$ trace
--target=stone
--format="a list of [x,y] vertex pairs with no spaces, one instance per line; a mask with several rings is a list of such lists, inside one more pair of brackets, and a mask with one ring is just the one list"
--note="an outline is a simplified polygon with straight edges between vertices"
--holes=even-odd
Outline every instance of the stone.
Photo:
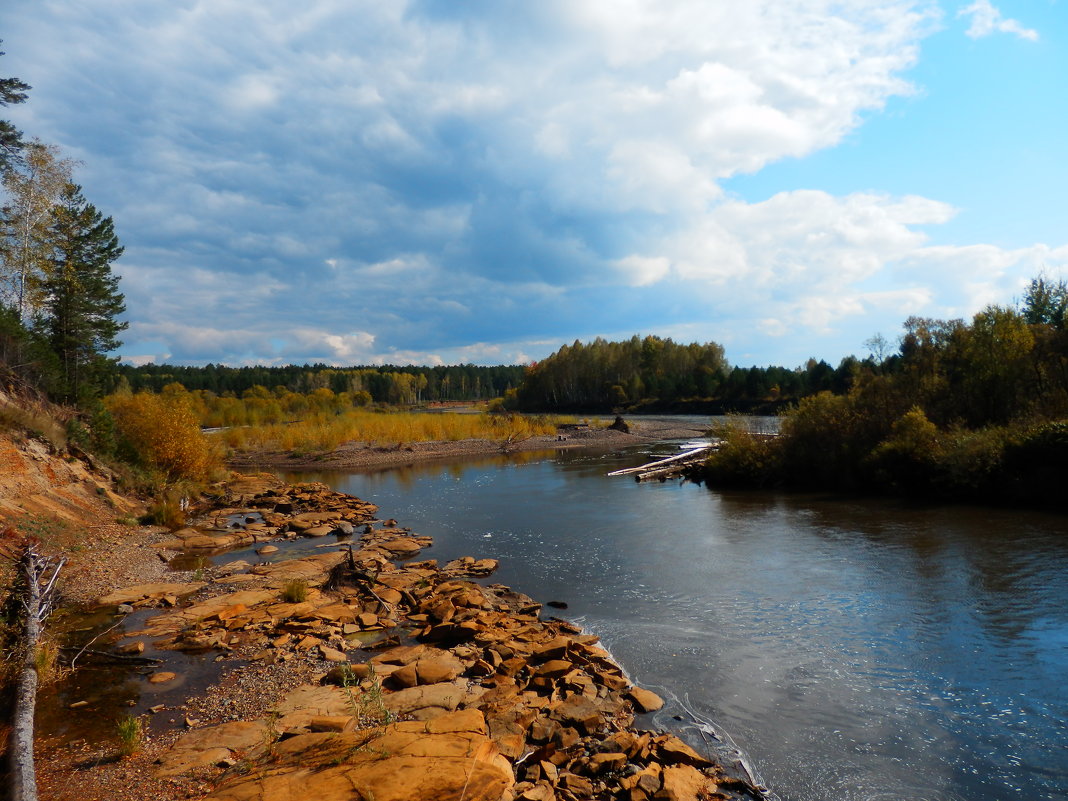
[[261,720],[239,721],[194,730],[185,734],[169,749],[163,752],[157,760],[156,774],[163,777],[177,776],[197,768],[207,767],[241,754],[264,742],[266,728],[265,721]]
[[389,682],[393,685],[399,688],[410,688],[415,687],[419,684],[417,670],[415,662],[410,664],[401,666],[390,674]]
[[160,684],[172,681],[177,677],[177,674],[173,672],[162,671],[151,674],[148,681],[153,684]]
[[658,801],[701,801],[707,797],[716,790],[716,784],[708,777],[689,765],[678,765],[664,768],[662,776],[662,786],[652,797]]
[[320,644],[319,648],[322,658],[329,662],[341,663],[349,661],[347,655],[343,652]]
[[331,668],[320,680],[321,685],[351,686],[368,677],[370,672],[368,664],[361,664],[346,663]]
[[657,745],[660,755],[661,761],[667,764],[684,764],[702,767],[710,766],[714,763],[701,756],[683,741],[673,735],[664,735],[664,739]]
[[591,798],[593,795],[593,786],[591,781],[587,778],[571,773],[566,773],[561,775],[560,784],[578,798]]
[[556,801],[557,797],[550,783],[546,781],[539,781],[535,786],[525,790],[517,796],[517,799],[522,799],[522,801]]
[[97,600],[97,606],[116,606],[122,604],[134,604],[148,600],[158,600],[167,595],[181,596],[193,593],[205,586],[205,582],[193,582],[189,583],[157,583],[137,585],[113,591]]
[[378,625],[379,618],[376,614],[369,612],[365,612],[355,616],[356,621],[362,628],[370,628]]
[[422,548],[419,542],[409,538],[398,538],[379,544],[379,547],[396,557],[405,557],[417,555]]
[[553,711],[552,716],[560,721],[574,723],[587,734],[593,734],[600,727],[602,720],[600,709],[597,703],[583,696],[575,695],[564,700]]
[[439,655],[426,655],[417,660],[415,664],[418,677],[418,683],[426,685],[452,681],[463,672],[464,666],[460,660],[450,654],[444,652]]
[[537,676],[553,679],[559,678],[563,676],[573,669],[573,665],[569,662],[565,660],[550,660],[536,669],[535,674]]
[[653,692],[637,687],[632,687],[627,691],[626,696],[633,702],[635,707],[641,712],[646,713],[658,710],[663,707],[664,703],[663,699]]
[[271,545],[266,545],[259,547],[256,552],[261,555],[266,555],[275,553],[279,551],[278,547]]
[[350,730],[355,727],[356,721],[352,716],[321,716],[311,718],[308,723],[308,728],[313,732],[341,732]]
[[428,722],[404,721],[370,731],[302,734],[274,744],[274,760],[268,772],[256,771],[224,781],[205,801],[280,801],[284,799],[313,798],[317,801],[348,801],[357,797],[379,801],[412,801],[416,799],[463,799],[467,801],[499,801],[514,782],[511,767],[486,737],[484,720],[477,710],[462,710]]
[[618,770],[622,768],[627,762],[627,756],[623,753],[614,753],[610,752],[594,754],[589,758],[589,762],[591,770],[594,774]]
[[335,529],[334,525],[321,525],[304,529],[301,533],[307,537],[320,537],[327,536],[334,533]]
[[455,682],[413,687],[384,695],[383,702],[386,709],[399,716],[412,715],[419,719],[436,716],[443,711],[454,711],[464,701],[468,691],[468,683],[462,679]]
[[130,655],[139,655],[143,653],[145,649],[145,643],[141,640],[136,640],[136,641],[119,646],[117,650],[119,654]]

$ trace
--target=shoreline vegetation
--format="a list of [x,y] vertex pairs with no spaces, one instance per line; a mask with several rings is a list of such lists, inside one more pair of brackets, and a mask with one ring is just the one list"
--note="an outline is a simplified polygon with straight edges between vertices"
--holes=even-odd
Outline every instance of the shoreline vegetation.
[[695,475],[712,485],[880,493],[939,500],[1065,508],[1063,488],[1068,480],[1068,284],[1035,279],[1017,308],[990,305],[970,321],[909,318],[899,352],[871,369],[858,370],[845,393],[823,392],[803,399],[781,418],[781,436],[771,439],[755,437],[739,427],[726,426],[720,434],[726,442]]

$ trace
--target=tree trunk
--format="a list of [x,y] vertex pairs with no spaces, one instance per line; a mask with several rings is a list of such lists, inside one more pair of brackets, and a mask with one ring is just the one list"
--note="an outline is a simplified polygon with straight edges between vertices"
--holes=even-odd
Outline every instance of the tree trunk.
[[13,801],[37,801],[37,792],[34,759],[34,713],[38,683],[36,660],[37,647],[41,634],[41,596],[33,550],[27,547],[20,560],[20,567],[24,573],[25,587],[24,605],[26,609],[24,631],[24,652],[22,668],[16,688],[16,700],[9,751],[10,759]]

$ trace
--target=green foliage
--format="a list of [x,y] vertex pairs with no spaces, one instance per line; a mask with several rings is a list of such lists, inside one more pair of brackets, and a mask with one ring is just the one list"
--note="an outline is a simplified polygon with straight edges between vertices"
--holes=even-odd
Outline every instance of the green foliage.
[[929,486],[933,478],[941,447],[939,429],[929,420],[923,410],[916,405],[892,424],[890,435],[872,450],[867,459],[867,466],[873,471],[876,482],[887,486],[919,489]]
[[115,727],[119,740],[119,750],[121,756],[131,756],[141,749],[143,742],[143,728],[141,718],[129,715],[117,719]]
[[715,343],[681,345],[671,340],[653,336],[635,337],[622,342],[609,342],[600,338],[588,343],[576,342],[559,350],[527,371],[518,393],[519,407],[526,410],[553,409],[614,408],[625,402],[651,398],[667,401],[685,398],[707,398],[712,396],[726,377],[727,369],[723,348]]
[[294,579],[287,582],[283,587],[282,596],[283,601],[287,603],[302,603],[307,600],[308,589],[308,585],[306,581],[302,579]]
[[[712,483],[782,484],[796,487],[878,489],[957,499],[1058,504],[1068,477],[1068,333],[1064,328],[1064,311],[1068,304],[1068,285],[1035,279],[1019,309],[989,305],[969,322],[908,318],[899,356],[886,358],[879,342],[880,364],[844,361],[836,374],[851,373],[847,391],[823,392],[804,399],[783,419],[782,436],[773,443],[755,443],[739,438],[710,461],[706,476]],[[821,367],[809,364],[809,374],[818,377]]]
[[[350,405],[360,407],[376,404],[418,404],[448,401],[473,401],[502,396],[522,380],[525,368],[515,365],[486,366],[466,365],[438,366],[364,366],[341,368],[321,364],[307,365],[229,367],[211,364],[204,367],[148,364],[140,366],[120,365],[119,370],[133,391],[148,390],[159,392],[169,383],[178,382],[190,392],[203,391],[215,396],[244,397],[248,390],[259,387],[252,396],[266,402],[268,395],[279,401],[289,394],[304,398],[321,389],[330,390],[334,396],[345,396]],[[270,387],[266,396],[261,390]]]
[[186,523],[186,515],[181,506],[181,500],[177,492],[170,491],[162,494],[148,505],[145,513],[138,522],[147,525],[156,525],[163,526],[173,531],[182,528]]
[[[0,120],[0,173],[5,172],[17,163],[24,144],[22,140],[22,133],[13,124],[6,120]],[[14,105],[24,102],[27,97],[27,92],[31,87],[16,77],[0,78],[0,106]],[[0,55],[5,54],[0,50]]]
[[128,326],[116,318],[125,311],[123,296],[118,290],[118,279],[111,271],[111,264],[121,256],[123,251],[115,234],[112,219],[104,216],[82,196],[80,187],[69,182],[64,188],[59,202],[53,210],[48,232],[48,267],[41,282],[42,310],[41,327],[61,364],[66,399],[76,400],[92,394],[92,389],[103,384],[101,375],[115,366],[104,355],[120,345],[116,335]]
[[781,480],[781,450],[772,437],[750,433],[746,427],[739,425],[729,425],[712,433],[724,442],[720,449],[710,456],[705,467],[707,480],[718,485],[733,485],[759,487],[773,486]]
[[1021,312],[1026,322],[1033,325],[1042,324],[1061,330],[1065,328],[1068,311],[1068,284],[1063,279],[1055,282],[1042,276],[1032,279],[1021,303]]

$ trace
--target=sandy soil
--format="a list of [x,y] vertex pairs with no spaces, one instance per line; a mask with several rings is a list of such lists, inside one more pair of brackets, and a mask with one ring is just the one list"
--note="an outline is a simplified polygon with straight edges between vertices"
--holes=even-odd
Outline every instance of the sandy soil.
[[699,427],[642,421],[629,423],[630,433],[610,429],[566,430],[555,436],[539,436],[513,442],[476,439],[453,441],[420,442],[391,446],[355,441],[346,443],[331,452],[300,455],[282,451],[243,452],[228,459],[228,465],[242,470],[255,467],[332,470],[365,469],[382,468],[438,459],[485,455],[523,451],[558,450],[589,447],[616,449],[661,439],[685,439],[703,435],[705,430]]

